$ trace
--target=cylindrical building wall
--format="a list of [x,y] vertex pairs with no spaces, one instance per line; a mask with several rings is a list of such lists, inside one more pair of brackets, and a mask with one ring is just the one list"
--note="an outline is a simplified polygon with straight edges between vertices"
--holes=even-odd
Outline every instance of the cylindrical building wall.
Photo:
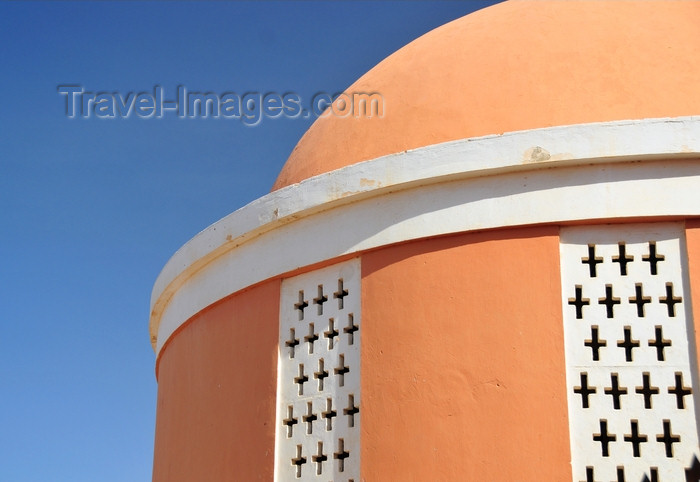
[[203,310],[181,327],[160,354],[158,366],[158,398],[153,481],[176,482],[242,480],[272,480],[275,442],[274,427],[277,381],[279,294],[279,280],[272,280],[233,295]]
[[546,2],[525,0],[506,2],[443,26],[397,52],[353,84],[352,89],[384,95],[385,118],[320,118],[297,145],[271,192],[201,232],[172,257],[155,283],[151,306],[151,339],[157,355],[158,403],[153,480],[157,482],[250,480],[309,481],[477,480],[514,481],[679,480],[700,470],[698,376],[700,335],[692,318],[700,311],[700,144],[700,34],[700,6],[696,2],[631,0]]
[[[389,246],[364,253],[360,258],[362,277],[361,383],[362,389],[361,480],[567,480],[572,477],[562,312],[560,273],[560,227],[554,225],[459,234]],[[154,481],[225,480],[272,480],[274,476],[278,360],[286,348],[279,345],[279,278],[239,292],[203,310],[175,333],[159,358],[158,416],[154,473]],[[700,220],[688,220],[686,232],[690,289],[697,313],[700,274]],[[696,344],[690,347],[697,361]]]
[[363,276],[363,443],[362,466],[366,480],[565,480],[571,477],[559,282],[558,227],[501,230],[450,236],[380,249],[362,256]]

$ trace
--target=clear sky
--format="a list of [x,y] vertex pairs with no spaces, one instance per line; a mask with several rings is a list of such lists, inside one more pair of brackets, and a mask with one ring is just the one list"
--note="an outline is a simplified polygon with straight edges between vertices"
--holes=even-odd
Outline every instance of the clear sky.
[[431,29],[494,2],[364,2],[125,2],[0,2],[0,482],[126,482],[151,480],[157,385],[148,333],[149,300],[153,282],[170,256],[200,230],[267,192],[293,147],[313,118],[267,118],[251,128],[235,118],[179,118],[174,112],[147,118],[132,114],[113,118],[66,116],[66,97],[57,91],[59,85],[76,85],[88,92],[106,92],[127,102],[140,92],[152,92],[157,84],[172,101],[179,86],[198,92],[294,92],[307,101],[317,92],[340,92],[386,56]]

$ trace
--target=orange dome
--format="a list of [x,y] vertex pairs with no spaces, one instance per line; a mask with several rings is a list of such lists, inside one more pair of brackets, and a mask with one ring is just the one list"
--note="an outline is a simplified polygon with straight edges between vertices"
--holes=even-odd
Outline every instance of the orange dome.
[[383,118],[320,117],[298,142],[275,183],[274,190],[335,169],[388,154],[452,140],[543,127],[605,121],[695,115],[700,114],[700,2],[661,0],[569,0],[565,1],[511,0],[465,16],[432,31],[389,56],[348,88],[346,92],[378,92],[385,98]]

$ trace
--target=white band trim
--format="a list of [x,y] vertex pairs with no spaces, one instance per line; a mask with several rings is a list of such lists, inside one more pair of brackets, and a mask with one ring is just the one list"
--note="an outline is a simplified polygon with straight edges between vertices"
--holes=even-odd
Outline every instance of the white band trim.
[[152,292],[150,330],[157,354],[173,331],[198,311],[232,293],[266,279],[339,256],[410,239],[488,228],[591,219],[654,216],[681,216],[700,215],[700,163],[690,160],[700,158],[700,116],[681,118],[615,122],[548,128],[449,142],[382,157],[323,174],[263,196],[205,229],[181,248],[164,267]]

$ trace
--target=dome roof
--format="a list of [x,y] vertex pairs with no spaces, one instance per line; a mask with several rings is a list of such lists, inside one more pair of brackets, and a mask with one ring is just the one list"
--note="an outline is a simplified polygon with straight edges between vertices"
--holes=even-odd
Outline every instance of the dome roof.
[[349,87],[345,92],[377,92],[383,96],[385,109],[383,118],[325,117],[317,119],[291,153],[272,190],[304,180],[309,177],[388,154],[453,140],[549,126],[618,120],[700,115],[700,2],[680,0],[570,0],[564,1],[512,0],[481,10],[439,27],[392,54]]

